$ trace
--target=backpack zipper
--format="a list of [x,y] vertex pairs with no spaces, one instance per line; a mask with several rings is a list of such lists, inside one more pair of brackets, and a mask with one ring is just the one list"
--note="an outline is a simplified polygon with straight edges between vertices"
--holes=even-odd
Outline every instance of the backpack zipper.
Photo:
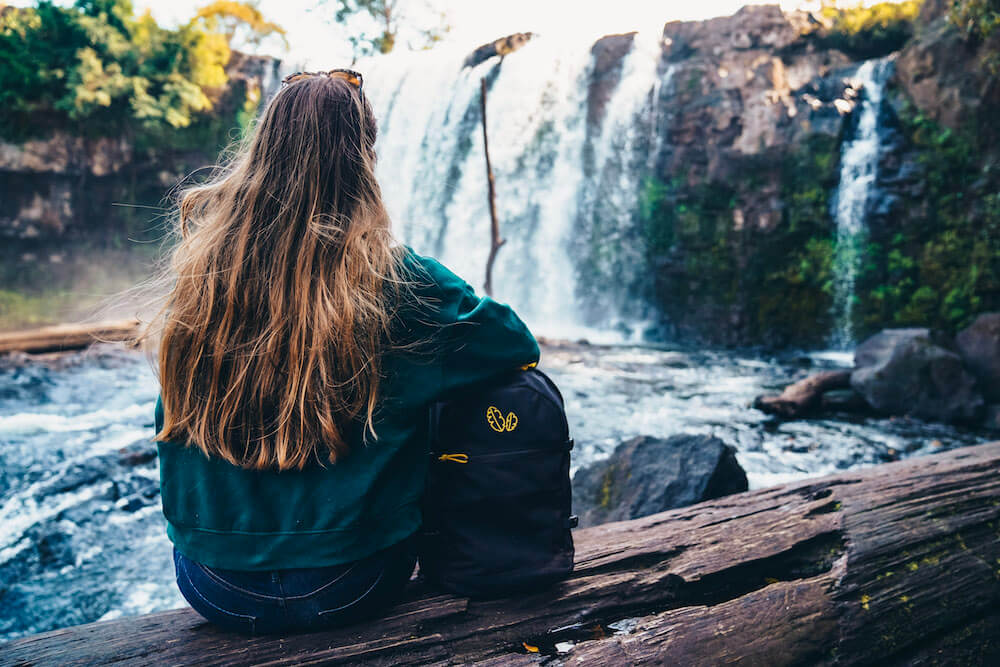
[[535,449],[488,453],[484,454],[476,454],[471,457],[466,453],[443,453],[436,456],[437,460],[443,462],[465,464],[472,462],[486,461],[516,456],[530,455],[544,453],[554,453],[572,450],[572,440],[566,442],[569,446],[564,450],[550,449]]

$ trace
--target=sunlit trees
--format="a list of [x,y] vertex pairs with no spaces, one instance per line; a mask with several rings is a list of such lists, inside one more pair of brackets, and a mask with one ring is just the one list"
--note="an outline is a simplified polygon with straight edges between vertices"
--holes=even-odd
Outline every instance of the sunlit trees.
[[236,34],[249,41],[284,32],[280,27],[265,20],[253,6],[235,2],[217,2],[201,11],[192,21],[176,29],[162,28],[148,12],[136,17],[131,0],[78,0],[72,7],[60,7],[47,0],[42,0],[33,8],[3,10],[0,20],[0,118],[0,135],[9,139],[26,138],[59,126],[73,127],[76,132],[102,134],[120,131],[124,124],[156,128],[188,128],[201,112],[209,111],[227,81],[225,67],[230,57],[230,43]]
[[327,0],[335,9],[334,19],[346,29],[356,57],[373,53],[391,53],[404,34],[410,48],[425,48],[434,44],[449,30],[444,14],[433,9],[429,4],[398,0]]
[[1000,0],[957,0],[952,3],[949,15],[951,21],[968,35],[976,38],[983,39],[989,38],[1000,26]]
[[833,2],[825,3],[821,11],[822,15],[832,22],[827,39],[831,45],[859,58],[868,58],[883,55],[899,49],[913,35],[914,23],[920,12],[922,0],[906,0],[902,2],[882,2],[866,6],[860,2],[854,7],[843,7]]
[[225,36],[228,45],[232,48],[256,48],[267,38],[273,36],[279,37],[287,47],[286,32],[281,26],[266,20],[260,11],[257,2],[239,2],[231,0],[218,0],[198,10],[192,21],[193,24],[201,24],[209,33],[220,33]]

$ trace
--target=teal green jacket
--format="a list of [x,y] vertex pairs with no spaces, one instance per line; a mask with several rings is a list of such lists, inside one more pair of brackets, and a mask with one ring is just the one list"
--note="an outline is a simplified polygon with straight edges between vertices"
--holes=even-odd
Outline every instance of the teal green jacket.
[[[428,405],[437,398],[538,360],[539,348],[531,333],[510,307],[488,298],[479,298],[471,286],[435,260],[407,252],[406,265],[414,282],[415,302],[400,310],[398,338],[431,342],[416,351],[387,352],[383,364],[382,396],[375,417],[377,439],[353,443],[350,453],[335,464],[315,465],[300,471],[257,471],[244,469],[205,455],[196,447],[173,441],[158,442],[162,502],[169,537],[179,552],[207,566],[241,570],[262,570],[327,566],[358,560],[412,535],[421,525],[420,505],[429,458],[426,430]],[[156,402],[156,433],[162,428],[162,403]]]

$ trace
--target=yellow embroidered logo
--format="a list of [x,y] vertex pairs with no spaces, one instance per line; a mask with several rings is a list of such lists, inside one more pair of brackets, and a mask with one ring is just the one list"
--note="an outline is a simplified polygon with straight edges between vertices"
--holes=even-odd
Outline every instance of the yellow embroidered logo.
[[517,427],[518,419],[515,413],[509,412],[505,418],[500,410],[494,406],[490,406],[486,413],[486,418],[489,425],[494,431],[501,432],[507,432],[512,431]]

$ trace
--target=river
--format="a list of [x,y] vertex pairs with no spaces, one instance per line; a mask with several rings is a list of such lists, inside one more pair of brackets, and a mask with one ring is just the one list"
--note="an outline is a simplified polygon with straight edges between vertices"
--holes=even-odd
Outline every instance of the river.
[[[159,504],[157,465],[151,440],[153,407],[159,387],[146,357],[107,346],[26,365],[11,358],[0,363],[0,641],[71,625],[174,608],[184,604],[174,585],[170,549]],[[564,394],[576,446],[573,463],[575,468],[608,455],[620,441],[636,435],[666,436],[682,432],[714,434],[737,448],[737,458],[746,470],[752,488],[985,441],[988,433],[904,419],[840,417],[780,423],[749,407],[756,394],[776,388],[808,372],[845,365],[850,358],[842,353],[788,353],[777,356],[665,346],[595,345],[568,343],[545,343],[541,367],[554,378]]]

